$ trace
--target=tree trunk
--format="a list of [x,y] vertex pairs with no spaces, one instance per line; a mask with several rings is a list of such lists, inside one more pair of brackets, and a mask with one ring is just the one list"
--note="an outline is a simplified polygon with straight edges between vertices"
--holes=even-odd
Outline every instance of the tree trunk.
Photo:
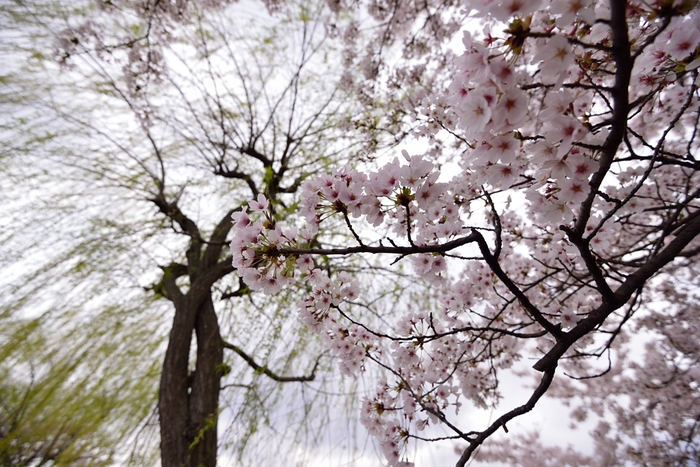
[[217,433],[218,403],[223,360],[223,347],[216,315],[211,297],[209,295],[198,311],[195,323],[195,329],[197,340],[197,358],[190,398],[191,427],[193,431],[194,441],[191,446],[191,466],[215,467],[217,458]]
[[[218,400],[223,359],[223,348],[217,318],[210,293],[199,303],[192,301],[193,294],[189,293],[177,299],[171,298],[175,306],[175,315],[161,375],[159,398],[162,467],[215,467],[217,455],[217,430]],[[190,348],[193,331],[197,340],[197,357],[193,374],[188,374]]]
[[189,404],[188,364],[193,323],[197,311],[186,305],[186,300],[173,300],[175,307],[175,314],[161,374],[158,403],[161,439],[161,455],[162,467],[181,467],[186,464],[189,445],[187,441],[188,436]]

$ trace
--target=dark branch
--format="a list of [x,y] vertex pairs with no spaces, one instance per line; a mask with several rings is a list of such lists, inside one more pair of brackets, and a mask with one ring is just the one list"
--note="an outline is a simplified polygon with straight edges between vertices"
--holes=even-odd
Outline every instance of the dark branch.
[[555,368],[550,368],[543,375],[540,383],[526,404],[516,408],[505,414],[499,418],[486,430],[479,433],[474,439],[469,439],[470,445],[463,453],[456,465],[458,467],[464,467],[475,450],[489,437],[502,426],[507,433],[506,423],[512,419],[531,411],[539,400],[547,391],[553,379],[555,372]]
[[290,382],[307,382],[315,380],[315,373],[319,364],[320,356],[318,357],[310,374],[309,375],[296,377],[280,376],[266,367],[267,366],[262,366],[256,363],[254,359],[241,349],[235,345],[222,340],[223,347],[233,351],[246,361],[251,368],[257,373],[266,375],[273,380],[281,383]]
[[414,246],[369,246],[365,245],[353,247],[341,248],[329,248],[325,249],[303,248],[294,249],[290,248],[282,248],[277,251],[281,254],[290,255],[300,255],[304,254],[319,255],[344,255],[360,253],[406,255],[424,253],[444,253],[464,245],[476,242],[477,236],[473,233],[464,237],[445,243],[432,245]]

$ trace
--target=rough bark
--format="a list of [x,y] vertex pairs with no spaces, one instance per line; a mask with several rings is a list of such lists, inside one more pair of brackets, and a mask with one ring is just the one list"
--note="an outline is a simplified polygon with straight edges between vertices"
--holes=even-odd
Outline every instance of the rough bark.
[[[216,466],[217,444],[217,421],[223,347],[211,293],[198,303],[192,301],[189,293],[176,302],[176,310],[161,376],[159,406],[161,437],[161,459],[163,467],[212,467]],[[196,337],[197,347],[194,372],[189,373],[189,355],[193,331]]]
[[195,330],[197,341],[197,358],[189,401],[191,418],[190,425],[191,432],[194,442],[190,445],[191,457],[190,465],[197,466],[212,467],[216,465],[217,451],[217,428],[218,406],[221,372],[223,360],[223,348],[217,318],[210,295],[199,308],[195,322]]
[[175,314],[161,374],[158,405],[160,418],[161,444],[161,459],[163,467],[180,467],[186,463],[188,449],[188,423],[190,418],[188,372],[188,366],[192,329],[196,312],[182,300],[175,301]]

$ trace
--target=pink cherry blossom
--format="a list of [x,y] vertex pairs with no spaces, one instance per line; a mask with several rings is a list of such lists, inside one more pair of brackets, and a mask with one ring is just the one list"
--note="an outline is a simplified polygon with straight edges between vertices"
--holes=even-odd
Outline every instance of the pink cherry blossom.
[[669,55],[676,60],[681,60],[689,56],[693,52],[694,52],[700,42],[700,32],[694,24],[689,24],[690,22],[684,23],[685,27],[681,27],[673,32],[667,50]]
[[574,61],[574,55],[568,41],[564,36],[556,35],[546,40],[532,60],[532,64],[540,64],[542,75],[546,78],[548,82],[559,82],[562,78],[563,74]]
[[256,201],[250,201],[249,204],[251,211],[263,211],[267,210],[269,206],[269,202],[264,194],[259,194]]

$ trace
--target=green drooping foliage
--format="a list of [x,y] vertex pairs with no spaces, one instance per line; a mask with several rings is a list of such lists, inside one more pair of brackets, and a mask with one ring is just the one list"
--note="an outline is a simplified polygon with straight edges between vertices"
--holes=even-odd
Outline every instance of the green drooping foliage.
[[[133,326],[130,333],[124,333],[126,325],[120,322],[127,308],[100,310],[99,319],[70,328],[70,323],[62,323],[62,331],[56,331],[57,322],[48,327],[45,318],[5,320],[0,351],[0,399],[0,466],[30,466],[45,463],[61,466],[86,465],[111,465],[130,456],[138,464],[152,461],[153,449],[141,450],[138,444],[131,444],[133,450],[127,454],[118,450],[119,445],[128,445],[136,427],[142,428],[145,437],[154,431],[148,427],[153,409],[158,370],[157,361],[144,359],[150,342],[154,342],[147,329]],[[119,343],[113,339],[115,335],[128,338]],[[111,327],[101,321],[110,319],[114,320]]]

